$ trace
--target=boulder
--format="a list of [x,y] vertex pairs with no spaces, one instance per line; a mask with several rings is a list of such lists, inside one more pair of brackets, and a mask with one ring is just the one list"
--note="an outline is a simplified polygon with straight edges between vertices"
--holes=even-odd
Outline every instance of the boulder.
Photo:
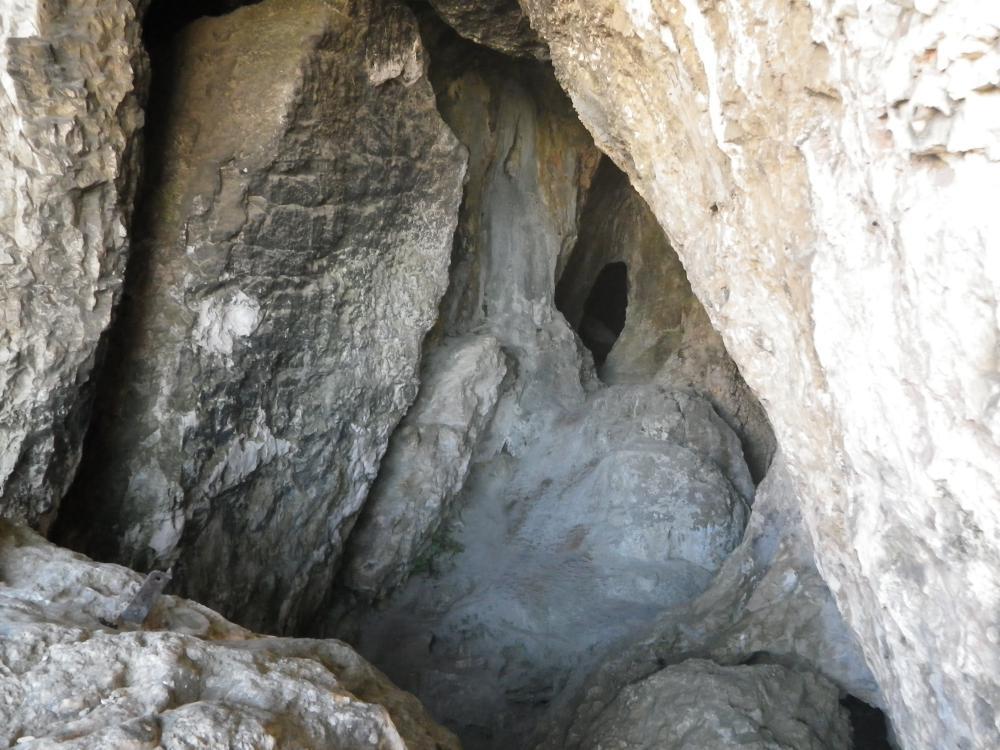
[[262,637],[233,624],[195,602],[165,595],[157,601],[144,627],[122,631],[108,627],[140,583],[141,576],[117,565],[101,564],[48,543],[28,529],[0,522],[0,669],[5,675],[0,691],[0,743],[11,746],[100,750],[211,747],[381,748],[435,750],[459,750],[456,738],[431,720],[414,697],[399,690],[345,644],[335,641]]
[[318,0],[297,0],[249,5],[225,16],[200,18],[179,32],[170,62],[173,77],[158,135],[163,147],[137,234],[129,294],[111,349],[84,464],[65,522],[66,538],[83,549],[140,568],[174,566],[176,587],[250,626],[273,632],[298,631],[327,601],[344,542],[368,493],[391,434],[416,394],[422,339],[433,324],[445,286],[464,173],[465,154],[437,113],[415,20],[407,9],[389,0],[358,0],[340,7]]

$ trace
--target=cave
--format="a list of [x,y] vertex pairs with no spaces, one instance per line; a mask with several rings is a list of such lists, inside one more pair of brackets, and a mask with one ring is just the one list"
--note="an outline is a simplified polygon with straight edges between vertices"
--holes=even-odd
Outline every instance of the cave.
[[[993,524],[975,487],[990,486],[991,457],[982,358],[946,357],[960,376],[920,368],[960,339],[972,350],[994,341],[972,312],[945,334],[925,320],[954,321],[951,289],[988,302],[980,248],[944,272],[920,237],[958,238],[924,199],[969,203],[968,175],[995,155],[961,103],[961,133],[939,143],[948,114],[900,91],[867,123],[873,88],[829,75],[836,54],[859,59],[852,22],[794,2],[776,25],[763,8],[519,1],[117,0],[85,11],[25,0],[0,25],[0,126],[18,157],[0,161],[15,211],[0,210],[12,327],[3,343],[0,460],[0,694],[0,746],[37,740],[97,747],[403,747],[439,750],[776,747],[818,750],[942,747],[993,750],[1000,690],[987,662],[996,655]],[[978,101],[991,84],[971,62],[947,89],[957,102]],[[890,181],[864,149],[902,155]],[[933,9],[899,9],[898,29],[917,28]],[[954,46],[941,45],[934,74],[944,78]],[[967,39],[972,61],[994,59]],[[932,440],[930,425],[964,439]]]
[[594,356],[595,364],[599,365],[603,364],[625,326],[628,298],[628,273],[626,263],[616,262],[604,266],[598,274],[584,304],[579,332],[584,343]]

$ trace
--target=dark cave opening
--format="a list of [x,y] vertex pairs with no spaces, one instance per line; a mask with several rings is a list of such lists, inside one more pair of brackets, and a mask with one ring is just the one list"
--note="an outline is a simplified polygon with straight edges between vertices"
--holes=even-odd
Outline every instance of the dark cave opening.
[[581,339],[594,355],[595,363],[599,366],[604,362],[624,328],[627,314],[628,300],[628,271],[625,262],[613,262],[604,266],[599,273],[584,303],[583,314],[578,329]]
[[850,718],[853,750],[892,750],[893,746],[889,741],[887,724],[884,712],[852,695],[847,694],[841,699],[840,704],[848,711]]
[[205,16],[223,16],[242,6],[256,4],[263,0],[155,0],[148,9],[143,20],[143,42],[147,51],[154,59],[164,44],[168,44],[175,34],[192,21]]

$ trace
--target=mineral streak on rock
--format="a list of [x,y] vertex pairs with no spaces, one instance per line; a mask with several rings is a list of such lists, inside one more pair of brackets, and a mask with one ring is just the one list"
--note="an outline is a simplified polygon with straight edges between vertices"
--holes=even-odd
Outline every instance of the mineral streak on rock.
[[316,612],[327,598],[343,544],[374,477],[388,438],[416,394],[421,340],[432,324],[445,286],[465,164],[461,148],[436,111],[414,18],[395,2],[294,0],[246,6],[224,17],[199,19],[181,31],[174,46],[161,163],[137,234],[135,277],[112,350],[84,472],[73,493],[78,520],[68,531],[87,549],[140,568],[174,565],[176,588],[262,630],[292,631]]

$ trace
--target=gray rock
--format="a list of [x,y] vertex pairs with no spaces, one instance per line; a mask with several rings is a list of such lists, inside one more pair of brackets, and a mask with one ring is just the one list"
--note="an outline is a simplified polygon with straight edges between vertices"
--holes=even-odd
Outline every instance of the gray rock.
[[850,746],[850,728],[846,710],[839,706],[839,693],[833,684],[814,674],[793,671],[777,665],[723,667],[707,661],[693,660],[662,670],[640,682],[625,687],[608,709],[596,718],[594,732],[582,746],[588,750],[725,750],[731,748],[751,748],[755,750],[841,750]]
[[463,0],[431,0],[431,4],[443,20],[464,37],[509,55],[547,60],[548,51],[544,42],[531,27],[529,19],[517,0],[481,0],[477,2],[467,2]]
[[100,621],[114,615],[119,593],[139,584],[141,576],[119,566],[96,563],[48,543],[27,529],[0,522],[0,668],[5,676],[0,696],[0,745],[101,750],[210,747],[380,748],[434,750],[458,750],[458,741],[430,719],[413,697],[400,691],[345,644],[335,641],[260,637],[229,622],[200,604],[170,596],[159,598],[146,631],[121,633],[102,627]]
[[610,263],[626,264],[628,301],[624,326],[599,370],[602,380],[611,384],[655,381],[675,389],[687,389],[708,397],[718,412],[741,438],[744,455],[755,483],[765,476],[775,450],[775,439],[766,414],[740,374],[690,286],[685,270],[656,218],[622,172],[606,158],[601,162],[584,206],[577,244],[563,260],[556,295],[556,304],[576,330],[581,330],[586,303],[600,273]]
[[429,554],[432,538],[449,511],[449,506],[465,482],[474,448],[495,408],[507,368],[498,341],[490,336],[468,336],[444,341],[435,348],[422,365],[421,387],[415,404],[394,433],[360,520],[351,534],[343,574],[344,584],[350,589],[367,597],[381,597],[404,580],[422,556]]
[[249,5],[224,17],[200,19],[183,30],[175,47],[175,71],[160,174],[141,225],[135,281],[102,387],[99,416],[74,498],[85,548],[137,567],[174,566],[176,587],[249,625],[272,631],[294,631],[327,600],[343,544],[368,491],[391,433],[416,394],[421,340],[433,323],[444,286],[465,168],[462,150],[437,114],[414,18],[394,2],[355,2],[341,8],[315,0]]
[[853,633],[846,625],[814,563],[811,543],[802,521],[783,457],[779,453],[766,479],[759,485],[748,528],[739,547],[729,556],[708,590],[687,606],[663,612],[636,639],[619,645],[590,676],[578,673],[538,729],[539,747],[557,750],[584,747],[599,729],[599,717],[627,685],[643,680],[667,666],[693,658],[707,658],[724,665],[738,665],[760,657],[793,668],[817,672],[847,692],[874,705],[882,705],[880,692]]
[[352,634],[362,652],[398,683],[415,692],[430,710],[472,747],[524,747],[532,725],[578,670],[588,671],[615,641],[640,633],[665,608],[682,604],[704,591],[730,551],[738,545],[747,515],[745,503],[716,462],[685,442],[688,435],[714,435],[717,456],[727,455],[722,445],[740,451],[737,438],[705,401],[681,393],[675,396],[654,386],[620,386],[599,390],[574,413],[567,413],[515,456],[505,450],[474,465],[457,505],[458,518],[446,524],[441,550],[430,569],[416,574],[381,606],[359,619]]
[[101,337],[108,325],[121,290],[141,145],[137,136],[144,119],[140,106],[148,77],[134,1],[128,0],[78,0],[72,3],[7,0],[0,4],[0,147],[0,401],[0,515],[44,527],[50,523],[75,472],[90,414],[92,391],[88,385]]
[[765,408],[789,467],[818,564],[882,689],[903,747],[994,750],[1000,730],[1000,435],[997,370],[1000,212],[1000,134],[997,130],[998,8],[993,2],[750,2],[613,3],[600,0],[523,0],[533,26],[548,43],[556,72],[598,145],[625,171],[669,235],[696,293],[746,381]]

